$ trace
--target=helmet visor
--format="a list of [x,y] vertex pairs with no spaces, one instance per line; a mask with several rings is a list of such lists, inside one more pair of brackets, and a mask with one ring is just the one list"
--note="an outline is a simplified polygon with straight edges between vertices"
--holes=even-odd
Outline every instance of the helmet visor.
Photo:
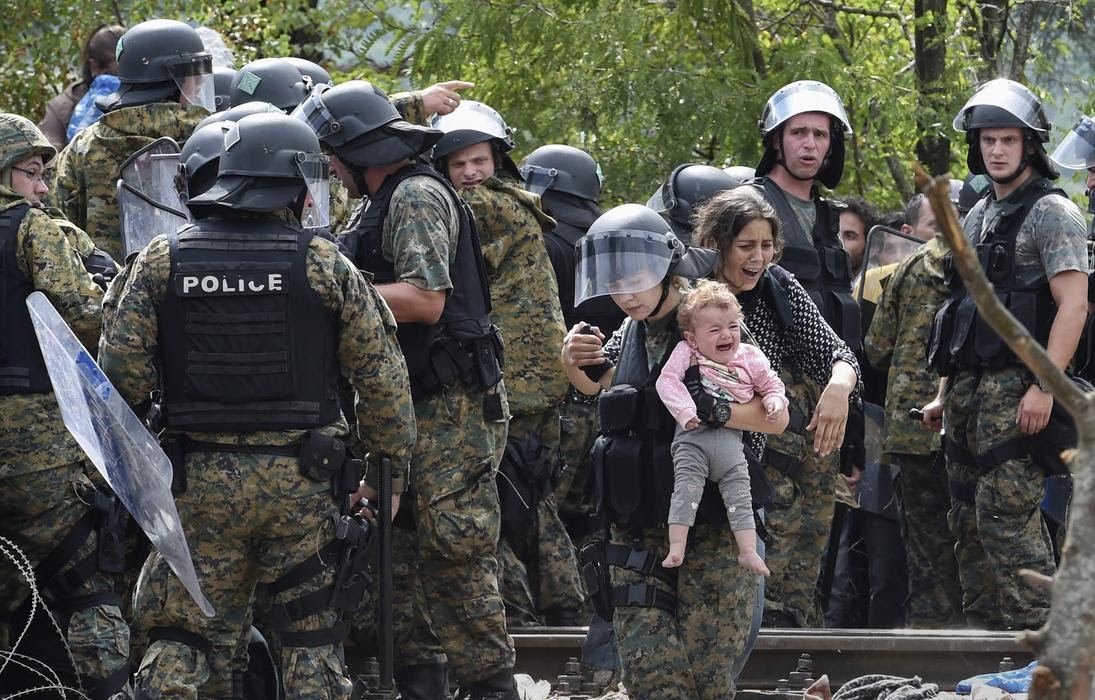
[[126,257],[142,249],[156,236],[173,232],[189,221],[189,214],[175,183],[179,150],[178,146],[171,138],[163,137],[140,149],[123,162],[117,188],[117,197],[121,214],[123,246]]
[[968,125],[968,116],[975,106],[991,106],[1005,110],[1028,127],[1042,134],[1047,134],[1048,124],[1041,103],[1034,94],[1020,84],[1006,79],[998,79],[986,83],[972,96],[955,118],[952,125],[955,130],[962,132],[974,127]]
[[211,113],[216,110],[216,97],[215,80],[213,72],[212,59],[209,54],[197,54],[189,56],[182,56],[166,63],[166,68],[183,97],[184,103],[199,106]]
[[664,216],[669,212],[671,208],[669,204],[673,199],[673,194],[668,183],[660,186],[645,204],[646,207]]
[[664,236],[642,231],[609,230],[583,236],[576,245],[575,305],[596,297],[614,294],[625,294],[641,292],[653,288],[662,282],[669,271],[673,250],[667,243]]
[[293,110],[291,116],[309,125],[321,141],[339,129],[338,123],[322,101],[322,93],[331,87],[326,84],[318,84],[311,92],[308,97]]
[[537,195],[542,195],[547,191],[551,189],[558,177],[558,170],[554,168],[545,168],[540,166],[530,165],[526,165],[522,167],[521,172],[525,182],[525,189]]
[[774,94],[766,105],[760,125],[762,133],[766,134],[796,115],[812,112],[822,112],[838,120],[843,125],[845,133],[850,135],[852,131],[850,121],[840,98],[828,85],[815,81],[798,81],[782,88]]
[[306,186],[308,195],[300,216],[302,228],[310,229],[327,227],[330,223],[329,212],[330,195],[329,172],[329,157],[319,154],[300,154],[297,158],[298,168]]
[[1085,169],[1095,166],[1095,121],[1085,115],[1066,136],[1049,157],[1060,167],[1071,169]]

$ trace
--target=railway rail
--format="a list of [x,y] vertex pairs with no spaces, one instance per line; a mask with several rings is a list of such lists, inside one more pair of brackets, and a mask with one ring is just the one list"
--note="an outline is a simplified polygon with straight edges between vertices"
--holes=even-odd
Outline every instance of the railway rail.
[[[952,689],[957,682],[973,675],[996,671],[1006,656],[1017,666],[1024,666],[1033,659],[1031,652],[1020,645],[1014,633],[967,630],[866,630],[784,629],[761,629],[757,644],[738,682],[742,689],[775,690],[783,679],[790,680],[802,654],[810,654],[813,678],[826,672],[834,688],[849,680],[866,674],[883,673],[908,677],[917,675],[946,689]],[[517,671],[554,682],[570,658],[580,658],[585,627],[551,628],[521,628],[511,631],[517,651]]]

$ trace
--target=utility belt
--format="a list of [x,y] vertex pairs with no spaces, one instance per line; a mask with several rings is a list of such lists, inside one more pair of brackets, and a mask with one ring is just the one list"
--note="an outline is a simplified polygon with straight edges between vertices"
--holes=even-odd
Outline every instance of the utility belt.
[[249,445],[218,443],[193,440],[183,435],[172,435],[163,440],[161,444],[171,463],[173,472],[172,494],[177,497],[185,493],[187,489],[186,455],[197,452],[216,452],[283,456],[297,458],[301,475],[314,482],[329,482],[331,495],[341,511],[345,510],[348,495],[358,490],[362,472],[362,462],[348,453],[345,444],[341,439],[314,431],[308,431],[299,444],[281,445]]
[[663,568],[656,553],[648,550],[636,550],[628,546],[615,544],[601,540],[594,540],[581,549],[580,556],[583,578],[590,595],[592,605],[598,616],[605,620],[612,620],[614,609],[623,606],[656,607],[672,615],[676,613],[677,599],[675,594],[660,589],[653,583],[612,585],[609,569],[610,565],[626,569],[661,581],[672,590],[676,591],[678,571]]
[[448,337],[441,338],[432,343],[421,366],[410,372],[412,396],[415,401],[437,393],[459,381],[467,388],[491,389],[501,380],[504,361],[502,338],[498,327],[492,326],[490,332],[477,338],[463,339]]

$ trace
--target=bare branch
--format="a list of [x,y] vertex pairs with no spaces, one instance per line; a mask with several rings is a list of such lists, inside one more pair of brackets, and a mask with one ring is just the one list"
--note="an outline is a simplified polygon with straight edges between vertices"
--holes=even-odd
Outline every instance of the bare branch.
[[1045,350],[999,301],[991,285],[985,277],[977,257],[958,224],[957,214],[949,199],[949,181],[947,177],[931,178],[918,162],[913,165],[918,185],[928,197],[940,227],[954,255],[954,260],[960,272],[968,293],[976,303],[982,317],[1038,379],[1069,412],[1079,422],[1092,405],[1092,399],[1076,386],[1052,361]]
[[903,20],[906,18],[902,14],[892,11],[865,9],[838,4],[832,0],[809,0],[811,2],[841,13],[852,14],[874,17],[890,18],[891,19]]

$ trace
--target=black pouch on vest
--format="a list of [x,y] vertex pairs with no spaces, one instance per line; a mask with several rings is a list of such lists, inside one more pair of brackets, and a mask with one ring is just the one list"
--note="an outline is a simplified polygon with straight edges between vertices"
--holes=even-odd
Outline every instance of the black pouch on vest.
[[640,504],[643,477],[642,456],[643,440],[636,437],[617,437],[604,440],[603,467],[606,493],[611,511],[618,518],[625,518],[635,513]]
[[500,333],[496,328],[492,328],[492,332],[471,342],[473,350],[480,389],[488,389],[496,385],[502,379],[503,353],[503,347]]
[[346,447],[343,441],[335,437],[325,435],[316,431],[311,431],[302,439],[300,457],[300,473],[310,480],[318,482],[329,481],[336,471],[341,469],[346,459]]
[[796,481],[801,477],[804,472],[804,468],[802,464],[799,460],[780,452],[776,451],[771,448],[767,448],[765,452],[765,456],[768,463],[776,470],[788,477]]
[[626,434],[632,425],[639,406],[640,391],[630,384],[620,384],[604,391],[599,395],[598,406],[602,433],[606,435],[619,435]]

